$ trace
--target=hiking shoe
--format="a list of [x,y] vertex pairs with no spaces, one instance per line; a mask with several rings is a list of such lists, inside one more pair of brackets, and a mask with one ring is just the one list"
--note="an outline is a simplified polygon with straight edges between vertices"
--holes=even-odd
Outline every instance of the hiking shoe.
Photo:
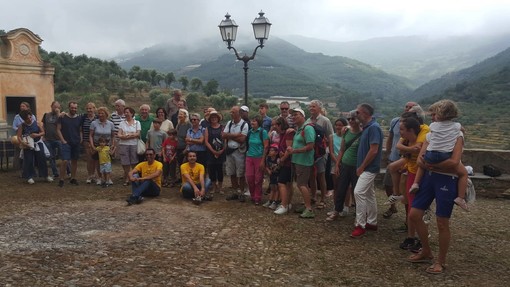
[[65,186],[64,185],[64,181],[63,180],[59,180],[58,186],[61,187]]
[[192,199],[193,204],[198,205],[200,205],[202,201],[202,198],[199,196],[196,197]]
[[409,190],[409,193],[417,193],[419,190],[419,185],[417,183],[413,183]]
[[384,205],[390,205],[398,202],[402,200],[403,198],[403,196],[401,195],[390,195],[387,200],[388,201],[384,202]]
[[276,210],[277,206],[278,208],[278,203],[275,201],[273,201],[268,207],[269,209]]
[[414,253],[419,253],[422,249],[422,245],[420,240],[418,239],[416,239],[415,242],[415,244],[408,249],[410,251]]
[[315,217],[315,215],[313,211],[309,209],[305,208],[305,210],[298,216],[301,218],[303,218],[310,219]]
[[29,178],[27,182],[28,182],[28,184],[32,185],[32,184],[36,183],[35,182],[33,178]]
[[75,180],[74,178],[70,180],[70,184],[76,185],[80,185],[79,184],[76,179]]
[[454,203],[458,205],[460,207],[465,211],[470,211],[468,206],[465,200],[466,199],[464,199],[460,197],[457,197],[454,199]]
[[234,193],[230,194],[230,195],[226,197],[226,200],[230,201],[231,200],[237,200],[239,199],[239,195],[237,193]]
[[353,238],[358,238],[362,236],[366,233],[366,230],[360,226],[358,226],[360,225],[356,226],[354,230],[352,232],[350,236]]
[[426,209],[422,218],[423,222],[426,224],[430,224],[430,222],[432,218],[432,213],[430,209]]
[[285,207],[282,205],[280,205],[274,212],[274,214],[280,215],[287,214],[289,209]]
[[377,231],[378,227],[377,225],[367,223],[365,227],[366,230],[373,231]]
[[402,249],[406,250],[410,250],[415,244],[416,238],[407,237],[399,246]]
[[397,208],[393,206],[391,207],[383,213],[383,218],[387,219],[391,218],[393,214],[397,213],[399,211],[396,209]]

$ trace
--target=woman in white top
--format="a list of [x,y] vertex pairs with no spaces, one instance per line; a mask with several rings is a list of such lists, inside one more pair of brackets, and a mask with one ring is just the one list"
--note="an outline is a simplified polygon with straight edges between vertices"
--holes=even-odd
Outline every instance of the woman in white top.
[[125,181],[124,186],[128,186],[130,182],[129,181],[128,173],[138,162],[137,148],[138,140],[140,136],[141,127],[140,122],[134,119],[135,110],[130,107],[126,107],[124,111],[125,119],[120,123],[118,132],[119,142],[119,151],[121,163],[124,171],[124,177]]
[[[167,118],[167,114],[165,110],[166,109],[159,107],[156,111],[156,118],[160,120],[161,120],[161,125],[160,129],[166,133],[171,129],[174,129],[174,126],[172,122],[168,119]],[[149,131],[154,130],[152,122]]]

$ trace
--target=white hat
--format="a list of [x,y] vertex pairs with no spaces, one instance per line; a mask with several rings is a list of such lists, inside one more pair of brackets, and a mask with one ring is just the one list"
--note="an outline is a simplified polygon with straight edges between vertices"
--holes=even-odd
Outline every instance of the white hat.
[[240,107],[241,110],[245,112],[249,112],[249,107],[245,105],[244,105]]
[[295,109],[290,109],[290,111],[291,113],[298,112],[302,114],[304,118],[305,116],[306,118],[305,112],[300,108],[293,108]]

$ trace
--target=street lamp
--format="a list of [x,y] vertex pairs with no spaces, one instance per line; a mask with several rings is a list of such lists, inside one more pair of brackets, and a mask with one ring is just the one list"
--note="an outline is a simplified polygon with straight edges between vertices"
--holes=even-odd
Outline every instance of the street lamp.
[[244,85],[245,91],[244,104],[247,105],[248,101],[248,84],[247,80],[248,72],[248,62],[254,59],[258,48],[264,48],[264,41],[268,39],[271,24],[268,19],[264,17],[264,13],[262,11],[258,13],[259,17],[255,18],[252,23],[255,39],[258,40],[259,44],[254,50],[251,56],[245,54],[241,57],[236,50],[232,45],[236,38],[237,30],[238,26],[233,19],[230,19],[231,15],[227,13],[224,20],[222,20],[219,26],[220,31],[223,41],[226,43],[229,50],[233,49],[235,53],[237,60],[240,60],[244,62]]

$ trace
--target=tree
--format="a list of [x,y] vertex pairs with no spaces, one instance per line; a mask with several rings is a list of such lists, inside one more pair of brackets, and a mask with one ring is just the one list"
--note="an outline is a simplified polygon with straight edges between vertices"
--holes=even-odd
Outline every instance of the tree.
[[178,81],[181,83],[182,87],[183,90],[187,90],[187,85],[188,87],[189,82],[188,78],[185,76],[181,76]]
[[128,75],[129,78],[132,79],[140,80],[140,75],[141,70],[140,66],[136,66],[136,65],[129,70]]
[[160,86],[161,82],[164,80],[165,76],[163,74],[159,73],[157,73],[156,77],[155,75],[155,80],[156,84],[154,85]]
[[136,90],[139,96],[143,95],[142,94],[142,91],[148,89],[150,87],[150,83],[145,81],[135,81],[133,85],[133,86]]
[[192,91],[197,91],[201,89],[203,85],[202,81],[198,78],[193,78],[190,83],[190,87]]
[[191,93],[187,95],[186,100],[188,107],[189,110],[193,110],[197,108],[199,106],[200,102],[200,97],[198,93]]
[[164,78],[165,84],[167,85],[167,89],[168,88],[172,85],[170,84],[176,80],[174,75],[173,72],[169,72],[171,73],[166,74]]
[[92,86],[90,82],[84,76],[80,76],[76,82],[75,82],[74,86],[77,91],[83,93],[89,93]]
[[219,85],[217,81],[215,79],[211,79],[211,80],[207,82],[207,84],[203,87],[203,91],[208,97],[214,94],[217,94]]

